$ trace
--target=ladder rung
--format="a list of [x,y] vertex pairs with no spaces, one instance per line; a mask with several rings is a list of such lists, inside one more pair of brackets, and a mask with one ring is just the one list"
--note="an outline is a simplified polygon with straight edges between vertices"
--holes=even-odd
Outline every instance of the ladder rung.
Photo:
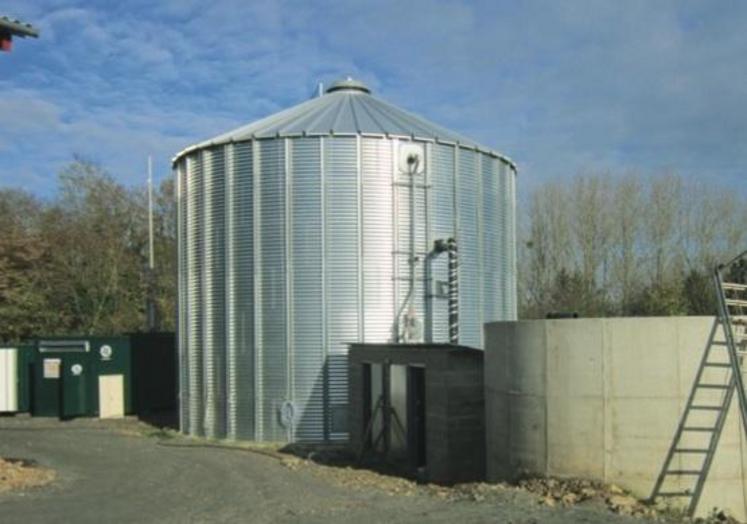
[[[747,340],[747,335],[738,335],[734,334],[733,337],[735,341],[735,344],[740,344],[742,341]],[[712,346],[727,347],[728,347],[728,343],[725,341],[712,341],[711,344]]]
[[694,405],[693,405],[689,407],[691,408],[689,409],[701,410],[723,411],[723,407],[717,406]]
[[702,471],[698,470],[669,470],[665,473],[668,475],[700,475]]
[[747,284],[734,283],[728,282],[723,282],[721,287],[725,290],[740,291],[747,291]]
[[706,362],[704,365],[708,367],[728,368],[731,368],[731,364],[727,363],[714,363]]
[[657,496],[664,497],[691,497],[692,493],[688,491],[685,491],[681,492],[661,492],[657,494]]
[[[734,326],[747,326],[747,320],[744,320],[740,318],[730,318],[730,323]],[[720,317],[716,317],[716,321],[720,324],[723,324],[725,321],[723,317],[719,316]],[[737,317],[744,316],[742,315],[734,315]]]
[[674,452],[683,453],[708,453],[709,451],[708,449],[692,448],[675,448]]
[[683,431],[704,432],[713,432],[717,429],[709,427],[699,427],[695,426],[697,427],[686,427],[682,428]]
[[726,299],[725,302],[727,306],[740,307],[747,307],[747,300],[730,299]]
[[699,388],[710,389],[717,389],[724,390],[729,389],[729,385],[708,384],[699,384],[695,385]]

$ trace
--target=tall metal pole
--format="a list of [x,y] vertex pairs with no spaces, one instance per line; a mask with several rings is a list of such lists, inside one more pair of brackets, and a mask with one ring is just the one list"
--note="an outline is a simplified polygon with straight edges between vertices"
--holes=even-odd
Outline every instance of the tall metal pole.
[[154,288],[155,280],[154,234],[153,215],[153,198],[152,165],[152,158],[149,154],[148,159],[148,180],[147,184],[148,196],[148,243],[149,247],[147,275],[147,302],[146,306],[147,312],[147,327],[149,331],[157,331],[157,318]]
[[152,184],[152,158],[149,154],[148,159],[148,216],[149,238],[149,268],[151,272],[153,271],[155,266],[154,261],[154,246],[153,223],[153,197]]

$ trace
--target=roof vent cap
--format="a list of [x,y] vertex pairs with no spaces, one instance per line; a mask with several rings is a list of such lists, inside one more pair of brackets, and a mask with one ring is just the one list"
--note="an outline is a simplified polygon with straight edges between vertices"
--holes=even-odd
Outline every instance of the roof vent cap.
[[330,93],[338,91],[356,91],[365,93],[370,94],[371,92],[367,85],[360,81],[354,79],[348,76],[347,78],[334,82],[330,87],[326,89],[326,93]]

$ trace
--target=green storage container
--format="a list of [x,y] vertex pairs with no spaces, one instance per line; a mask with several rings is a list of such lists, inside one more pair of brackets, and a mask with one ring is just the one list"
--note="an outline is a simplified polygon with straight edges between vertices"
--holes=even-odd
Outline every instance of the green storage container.
[[19,410],[29,412],[33,415],[66,418],[99,415],[99,387],[100,377],[108,375],[122,375],[124,414],[137,414],[176,409],[177,389],[176,352],[173,333],[154,333],[112,337],[48,337],[35,340],[32,344],[24,346],[19,364]]
[[31,387],[33,383],[32,366],[35,348],[31,345],[21,345],[17,346],[18,354],[18,412],[27,413],[30,411],[30,405]]

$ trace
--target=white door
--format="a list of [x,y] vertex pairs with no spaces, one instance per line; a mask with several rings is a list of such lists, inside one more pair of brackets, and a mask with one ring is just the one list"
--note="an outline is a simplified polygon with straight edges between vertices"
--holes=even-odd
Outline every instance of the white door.
[[124,415],[124,386],[123,375],[101,375],[99,378],[99,418],[122,418]]
[[18,353],[16,348],[0,348],[0,412],[18,412]]

